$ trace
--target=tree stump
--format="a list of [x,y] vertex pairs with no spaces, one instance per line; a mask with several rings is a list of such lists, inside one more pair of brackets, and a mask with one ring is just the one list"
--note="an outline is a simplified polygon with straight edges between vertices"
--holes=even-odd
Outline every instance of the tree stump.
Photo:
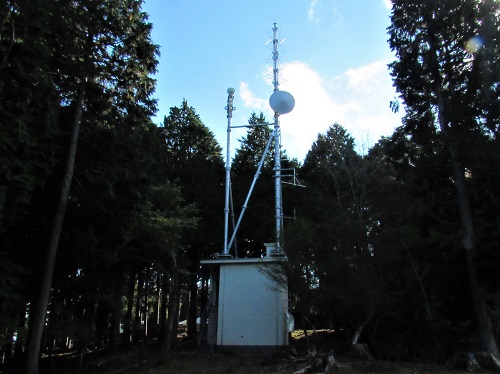
[[368,360],[372,361],[374,358],[367,344],[352,344],[350,349],[349,356],[356,358]]
[[500,371],[500,360],[490,353],[486,352],[477,352],[476,355],[476,359],[480,366],[484,369]]
[[340,369],[333,355],[334,354],[326,354],[324,360],[326,364],[324,372],[326,374],[330,374],[339,371]]
[[317,373],[322,372],[326,374],[331,374],[340,370],[340,368],[335,359],[332,352],[325,354],[314,354],[314,356],[308,356],[308,363],[304,367],[297,371],[294,371],[294,374],[304,374],[313,372]]
[[462,352],[457,354],[448,361],[446,366],[447,366],[453,369],[459,369],[466,370],[469,372],[481,372],[482,370],[473,352]]

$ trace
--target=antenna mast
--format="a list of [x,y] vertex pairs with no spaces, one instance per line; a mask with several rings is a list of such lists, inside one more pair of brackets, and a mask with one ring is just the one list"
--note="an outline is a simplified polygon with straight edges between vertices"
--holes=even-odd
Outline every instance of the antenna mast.
[[230,136],[231,132],[232,112],[236,109],[233,104],[235,89],[231,87],[227,89],[228,96],[227,105],[225,108],[227,111],[228,127],[227,125],[227,147],[226,151],[225,178],[225,203],[224,212],[225,216],[224,227],[224,246],[223,255],[229,255],[228,240],[229,212],[230,188],[230,170],[231,166],[230,157]]
[[279,116],[291,112],[295,105],[295,100],[291,94],[285,91],[280,91],[279,88],[278,76],[279,72],[278,65],[278,32],[277,23],[274,23],[273,30],[273,79],[274,91],[269,99],[269,103],[274,112],[274,130],[269,139],[256,172],[251,186],[237,222],[235,226],[231,237],[228,242],[228,238],[230,187],[230,136],[231,128],[242,127],[269,126],[273,123],[268,123],[255,125],[237,126],[232,126],[231,122],[232,118],[232,111],[236,109],[233,104],[235,90],[232,87],[227,89],[228,96],[226,109],[228,121],[227,132],[227,152],[225,169],[226,173],[225,208],[224,247],[223,253],[219,256],[230,256],[229,252],[242,219],[254,187],[264,163],[266,155],[269,150],[273,137],[275,141],[275,163],[274,167],[275,187],[275,211],[276,235],[275,252],[280,253],[282,252],[281,244],[283,215],[282,211],[281,184],[281,138]]
[[[279,254],[282,250],[281,246],[282,216],[281,182],[281,136],[279,118],[279,114],[275,110],[274,119],[275,152],[275,196],[275,214],[276,236],[276,245],[275,249]],[[273,62],[273,80],[274,92],[279,91],[279,87],[278,74],[279,76],[278,61],[279,57],[278,50],[278,29],[276,21],[273,26],[273,50],[272,54]]]
[[273,41],[272,39],[273,45],[273,50],[272,54],[273,62],[273,80],[274,92],[279,90],[279,86],[278,75],[279,75],[278,62],[279,57],[278,50],[278,42],[279,44],[278,35],[278,29],[276,21],[273,25]]

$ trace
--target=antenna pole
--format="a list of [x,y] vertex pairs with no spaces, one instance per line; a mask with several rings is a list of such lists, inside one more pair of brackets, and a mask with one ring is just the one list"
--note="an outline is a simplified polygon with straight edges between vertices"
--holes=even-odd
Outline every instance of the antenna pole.
[[253,180],[244,203],[237,222],[235,226],[228,246],[231,247],[234,241],[241,222],[244,214],[248,206],[248,204],[256,183],[261,173],[262,168],[267,154],[269,150],[272,140],[274,136],[274,133],[270,135],[267,143],[260,161]]
[[[276,251],[281,253],[281,230],[282,214],[281,191],[281,156],[280,152],[281,148],[281,136],[279,120],[279,114],[275,112],[274,119],[275,152],[275,211],[276,233]],[[279,75],[278,62],[279,55],[278,52],[278,30],[277,23],[274,23],[273,28],[273,51],[272,55],[273,59],[273,80],[274,92],[279,91],[278,73]]]
[[225,216],[224,225],[224,247],[223,254],[225,255],[229,254],[228,239],[229,215],[229,209],[230,182],[230,170],[231,166],[230,161],[230,136],[231,132],[232,112],[236,109],[233,105],[234,93],[235,92],[234,88],[228,88],[227,91],[228,94],[227,105],[225,108],[227,111],[228,126],[227,127],[227,142],[225,170],[225,203],[224,212]]

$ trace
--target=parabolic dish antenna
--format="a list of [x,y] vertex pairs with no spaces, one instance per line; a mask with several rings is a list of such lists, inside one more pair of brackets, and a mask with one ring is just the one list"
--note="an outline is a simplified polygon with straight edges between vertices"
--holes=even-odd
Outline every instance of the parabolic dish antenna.
[[280,115],[288,113],[292,111],[295,105],[295,100],[293,96],[289,93],[285,91],[280,91],[278,90],[273,93],[269,99],[269,103],[274,112]]

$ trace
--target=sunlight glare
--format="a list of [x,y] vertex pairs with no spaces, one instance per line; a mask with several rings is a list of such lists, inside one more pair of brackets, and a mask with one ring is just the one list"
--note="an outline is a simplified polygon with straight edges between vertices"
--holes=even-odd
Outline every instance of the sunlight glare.
[[464,46],[466,51],[470,53],[474,53],[481,49],[483,45],[483,39],[479,36],[475,36],[466,41]]

